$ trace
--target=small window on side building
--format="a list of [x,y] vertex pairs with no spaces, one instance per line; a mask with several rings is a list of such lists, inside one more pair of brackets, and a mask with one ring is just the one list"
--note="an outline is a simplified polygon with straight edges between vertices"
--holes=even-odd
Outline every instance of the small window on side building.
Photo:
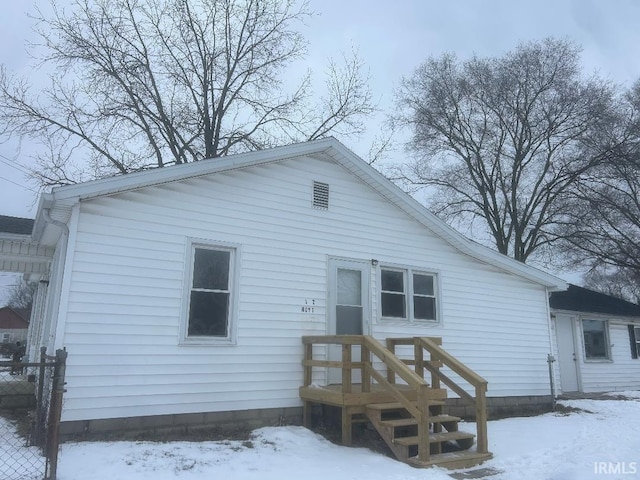
[[586,359],[591,360],[605,360],[610,358],[609,349],[609,345],[607,327],[607,322],[602,320],[588,320],[586,319],[582,321],[585,352]]

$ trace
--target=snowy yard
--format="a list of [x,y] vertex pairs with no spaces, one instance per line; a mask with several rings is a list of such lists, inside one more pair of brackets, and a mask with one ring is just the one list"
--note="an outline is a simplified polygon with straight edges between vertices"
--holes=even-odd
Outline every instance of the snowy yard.
[[[232,441],[191,443],[183,442],[161,443],[135,442],[68,443],[62,446],[58,476],[59,480],[164,480],[185,479],[276,480],[302,478],[309,480],[378,480],[451,479],[448,471],[439,469],[419,470],[365,449],[340,447],[301,427],[271,427],[256,430],[251,441]],[[627,400],[584,400],[562,401],[563,405],[587,410],[583,412],[545,414],[537,417],[504,419],[489,422],[490,449],[495,457],[481,467],[495,469],[501,473],[488,478],[496,480],[568,480],[640,478],[640,392],[626,392]]]

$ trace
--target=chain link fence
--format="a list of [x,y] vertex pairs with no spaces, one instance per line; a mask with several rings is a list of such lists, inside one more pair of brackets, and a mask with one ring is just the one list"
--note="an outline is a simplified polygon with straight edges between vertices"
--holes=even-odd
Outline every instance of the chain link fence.
[[2,358],[0,364],[0,477],[4,480],[55,480],[56,476],[58,447],[58,432],[64,387],[64,374],[66,358],[66,351],[58,350],[55,356],[49,356],[43,348],[38,363],[25,363]]

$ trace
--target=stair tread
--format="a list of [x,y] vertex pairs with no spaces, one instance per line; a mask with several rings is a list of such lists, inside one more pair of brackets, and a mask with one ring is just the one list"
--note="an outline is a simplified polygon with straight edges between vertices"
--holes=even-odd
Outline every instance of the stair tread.
[[[475,437],[476,435],[464,432],[455,431],[451,432],[429,433],[429,439],[430,443],[436,443],[445,441],[465,439],[470,439]],[[419,436],[410,436],[406,437],[395,438],[393,442],[400,445],[410,446],[411,445],[418,445],[419,441]]]
[[473,451],[466,450],[462,451],[452,452],[437,454],[431,454],[428,462],[420,461],[418,457],[411,457],[407,459],[407,463],[419,467],[424,467],[436,465],[446,468],[465,468],[476,465],[493,457],[491,453],[480,453]]
[[[403,408],[405,407],[399,402],[387,402],[385,403],[379,403],[367,404],[366,407],[371,409],[380,410],[391,410]],[[440,400],[429,400],[429,405],[445,405],[445,402]],[[415,401],[411,401],[410,403],[415,406],[418,403]]]
[[[417,425],[417,421],[413,418],[402,418],[404,419],[399,419],[383,420],[380,422],[386,425],[394,427],[399,427],[406,426]],[[457,422],[462,418],[448,415],[436,415],[429,417],[429,422],[434,423]]]

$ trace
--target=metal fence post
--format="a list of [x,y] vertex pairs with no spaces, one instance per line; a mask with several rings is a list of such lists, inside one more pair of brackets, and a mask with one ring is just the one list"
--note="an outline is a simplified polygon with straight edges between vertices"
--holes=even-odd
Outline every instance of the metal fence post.
[[33,444],[43,447],[44,438],[43,437],[45,408],[43,410],[44,385],[46,374],[46,347],[40,347],[40,361],[38,369],[38,383],[36,411]]
[[49,419],[47,448],[48,474],[45,478],[48,480],[56,480],[59,444],[59,427],[61,415],[63,394],[64,394],[66,363],[67,354],[66,349],[60,349],[56,351],[51,400],[49,411]]

